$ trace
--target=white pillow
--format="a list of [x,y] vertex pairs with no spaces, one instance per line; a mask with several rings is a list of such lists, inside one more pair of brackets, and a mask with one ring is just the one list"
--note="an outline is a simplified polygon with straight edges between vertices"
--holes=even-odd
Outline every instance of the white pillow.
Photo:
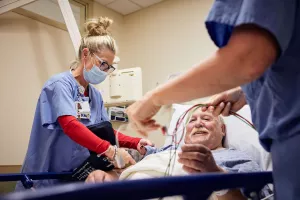
[[[264,170],[272,170],[271,155],[263,149],[259,142],[258,135],[256,131],[246,124],[237,118],[233,116],[224,117],[224,121],[226,125],[227,131],[225,142],[225,147],[231,147],[243,151],[253,158],[262,168]],[[168,130],[168,134],[173,134],[176,124],[180,116],[188,109],[193,105],[173,104],[174,113],[173,113],[171,121]],[[245,106],[237,113],[239,114],[251,122],[251,114],[249,106]],[[172,138],[171,136],[167,136],[165,143],[165,146],[171,144]],[[177,131],[177,135],[178,141],[181,136],[182,131]],[[183,124],[177,129],[182,130]]]

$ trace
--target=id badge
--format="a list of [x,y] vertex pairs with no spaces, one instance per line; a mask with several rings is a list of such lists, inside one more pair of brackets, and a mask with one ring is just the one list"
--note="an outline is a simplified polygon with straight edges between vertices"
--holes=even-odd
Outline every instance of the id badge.
[[88,99],[84,101],[76,101],[75,104],[76,109],[77,113],[77,118],[82,119],[90,119],[91,114],[90,107]]

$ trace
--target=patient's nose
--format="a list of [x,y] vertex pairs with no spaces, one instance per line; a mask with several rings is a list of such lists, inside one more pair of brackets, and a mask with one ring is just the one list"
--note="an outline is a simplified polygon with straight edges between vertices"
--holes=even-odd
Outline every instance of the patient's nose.
[[197,119],[196,124],[195,122],[195,127],[198,128],[200,128],[204,126],[202,120],[201,119]]

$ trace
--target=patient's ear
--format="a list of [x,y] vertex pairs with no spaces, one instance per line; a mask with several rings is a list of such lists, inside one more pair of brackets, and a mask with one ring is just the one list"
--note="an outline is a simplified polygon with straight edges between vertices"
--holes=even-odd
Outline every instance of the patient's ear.
[[222,131],[222,135],[225,137],[227,133],[226,126],[225,124],[222,124],[222,128],[221,126]]

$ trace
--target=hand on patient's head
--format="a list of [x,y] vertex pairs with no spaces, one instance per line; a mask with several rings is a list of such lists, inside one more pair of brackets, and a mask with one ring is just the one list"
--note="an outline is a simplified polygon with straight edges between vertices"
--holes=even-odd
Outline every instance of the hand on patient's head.
[[182,164],[183,164],[183,168],[186,172],[191,173],[215,172],[222,172],[222,169],[218,167],[214,159],[210,149],[201,144],[186,144],[182,146],[182,150],[183,151],[178,154],[179,157],[178,162]]
[[[241,88],[239,87],[214,95],[206,104],[210,106],[214,106],[215,107],[215,111],[214,113],[215,115],[219,115],[221,114],[224,116],[228,116],[230,115],[230,111],[236,112],[242,108],[246,103],[246,99],[244,94]],[[203,107],[203,111],[204,111],[209,107]]]

